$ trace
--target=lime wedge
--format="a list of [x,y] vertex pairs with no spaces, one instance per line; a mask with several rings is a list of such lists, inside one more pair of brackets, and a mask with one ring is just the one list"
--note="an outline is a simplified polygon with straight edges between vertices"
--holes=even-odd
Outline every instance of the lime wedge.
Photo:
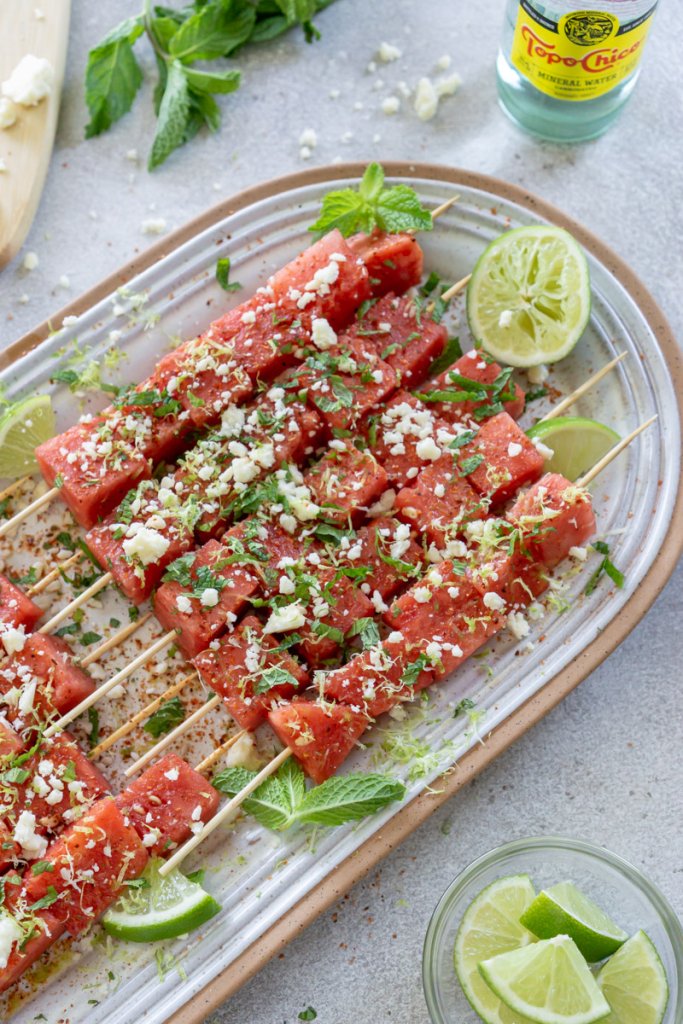
[[558,935],[569,935],[588,962],[595,963],[614,953],[629,936],[607,916],[601,909],[570,882],[563,882],[542,891],[522,915],[521,923],[540,939],[548,939]]
[[527,431],[527,435],[540,441],[552,451],[553,455],[546,460],[545,469],[549,472],[560,473],[572,481],[577,480],[613,447],[620,439],[619,435],[612,429],[596,421],[579,417],[558,417],[558,418],[537,423]]
[[589,273],[587,261],[579,245],[567,231],[553,226],[538,225],[510,230],[490,243],[476,264],[467,290],[467,313],[470,329],[476,341],[494,358],[516,367],[527,367],[558,361],[572,351],[587,326],[591,306]]
[[219,912],[221,905],[197,883],[192,881],[178,871],[173,871],[166,877],[159,876],[159,867],[163,862],[161,858],[152,858],[140,879],[141,885],[131,887],[103,917],[104,929],[110,934],[125,941],[148,942],[176,937],[193,931]]
[[466,911],[457,934],[454,952],[455,970],[465,995],[475,1011],[488,1024],[526,1024],[525,1019],[508,1010],[486,984],[478,971],[478,962],[534,942],[534,937],[518,923],[520,916],[534,899],[535,891],[528,875],[517,875],[502,878],[491,884],[476,897]]
[[567,936],[557,936],[494,957],[479,964],[480,973],[494,993],[514,1012],[523,1015],[536,1024],[592,1024],[608,1015],[610,1008],[574,941]]
[[35,472],[38,467],[34,453],[37,446],[53,436],[56,429],[54,413],[49,395],[36,395],[13,404],[0,418],[0,478],[16,478]]
[[604,1024],[660,1024],[664,1016],[669,996],[669,989],[663,965],[652,942],[644,931],[639,931],[626,942],[603,967],[598,976],[597,981],[612,1010]]

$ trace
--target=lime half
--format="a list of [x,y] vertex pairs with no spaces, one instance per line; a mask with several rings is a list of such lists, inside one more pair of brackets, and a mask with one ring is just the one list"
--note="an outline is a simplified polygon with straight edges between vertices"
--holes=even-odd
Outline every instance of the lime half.
[[535,891],[528,875],[517,875],[502,878],[491,884],[476,897],[465,913],[457,935],[454,953],[455,970],[465,995],[475,1011],[488,1024],[527,1024],[524,1019],[508,1010],[491,990],[478,972],[478,963],[502,953],[524,946],[534,941],[534,937],[519,923],[520,916],[534,899]]
[[130,888],[104,916],[103,923],[105,930],[111,935],[126,941],[147,942],[173,938],[194,931],[220,911],[220,904],[197,883],[192,881],[178,871],[173,871],[166,877],[159,876],[159,866],[164,862],[159,858],[152,858],[140,879],[141,884]]
[[558,361],[572,351],[587,326],[591,305],[589,269],[584,253],[573,237],[565,230],[551,226],[538,225],[510,230],[491,242],[476,264],[467,290],[467,313],[470,329],[476,341],[494,358],[516,367],[527,367]]
[[54,413],[49,395],[37,395],[15,403],[0,417],[0,478],[16,478],[35,472],[38,467],[35,457],[35,447],[54,436],[56,428]]
[[570,882],[562,882],[541,892],[522,915],[522,924],[541,939],[548,939],[560,934],[570,936],[588,962],[595,963],[613,954],[629,936],[605,914],[601,909]]
[[612,1010],[604,1024],[660,1024],[664,1016],[669,996],[669,989],[663,965],[653,944],[645,932],[639,931],[623,945],[600,971],[597,981]]
[[500,955],[479,964],[480,973],[494,993],[514,1012],[523,1015],[536,1024],[592,1024],[609,1014],[610,1008],[584,959],[572,939],[567,936],[556,936]]
[[530,438],[538,440],[552,451],[552,456],[546,460],[545,469],[550,472],[560,473],[571,481],[575,481],[594,465],[620,440],[619,435],[609,427],[593,420],[579,417],[558,417],[558,418],[540,422],[530,428],[526,433]]

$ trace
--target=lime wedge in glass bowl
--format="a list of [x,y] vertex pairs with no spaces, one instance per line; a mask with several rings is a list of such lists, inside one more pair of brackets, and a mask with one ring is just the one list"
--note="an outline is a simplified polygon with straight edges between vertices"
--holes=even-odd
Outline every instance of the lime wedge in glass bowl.
[[663,964],[652,942],[646,933],[641,930],[624,943],[602,968],[597,978],[598,985],[609,1003],[612,1012],[605,1020],[605,1024],[662,1024],[669,997],[669,988]]
[[501,954],[479,964],[479,972],[492,990],[507,1007],[537,1024],[594,1024],[609,1014],[610,1008],[587,964],[573,940],[567,936],[560,935]]
[[469,906],[460,925],[454,949],[454,962],[456,973],[465,994],[472,1007],[486,1024],[525,1024],[521,1019],[508,1012],[480,975],[478,968],[478,962],[534,942],[534,936],[519,923],[520,916],[533,903],[535,892],[529,875],[515,875],[501,878],[484,889]]
[[137,884],[132,886],[104,916],[102,925],[109,934],[125,941],[140,942],[150,942],[173,938],[190,932],[201,926],[220,911],[220,905],[199,883],[188,878],[179,871],[173,871],[164,878],[159,873],[159,868],[163,861],[159,858],[152,858]]
[[56,428],[54,413],[49,395],[36,395],[14,403],[0,416],[0,478],[18,478],[36,471],[38,467],[35,457],[35,448],[54,435]]
[[628,939],[628,934],[616,924],[591,900],[587,897],[572,882],[561,882],[540,892],[531,905],[522,914],[521,923],[540,939],[547,939],[559,935],[568,935],[573,939],[580,951],[589,963],[597,963],[614,953]]
[[467,291],[467,313],[470,329],[476,342],[495,359],[516,367],[527,367],[556,362],[569,354],[582,336],[590,317],[591,299],[589,268],[584,253],[572,235],[563,229],[551,226],[539,225],[512,229],[492,241],[476,263]]

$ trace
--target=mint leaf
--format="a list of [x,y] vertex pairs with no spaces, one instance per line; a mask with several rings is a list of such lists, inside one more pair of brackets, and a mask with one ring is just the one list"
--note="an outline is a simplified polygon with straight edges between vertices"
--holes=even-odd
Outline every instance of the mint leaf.
[[194,68],[185,68],[185,77],[193,91],[197,92],[217,94],[227,94],[235,91],[240,87],[241,73],[236,70],[217,72],[201,71]]
[[276,4],[285,16],[289,25],[300,23],[304,23],[310,21],[317,11],[317,6],[315,0],[275,0]]
[[172,61],[168,66],[166,85],[159,109],[157,127],[148,163],[148,169],[152,170],[166,160],[172,151],[180,146],[187,140],[192,129],[191,116],[192,108],[190,92],[182,64],[178,61]]
[[227,257],[217,259],[215,275],[218,283],[225,291],[230,292],[238,290],[242,287],[239,282],[230,282],[229,279],[231,264],[231,260]]
[[302,767],[294,757],[290,757],[279,769],[277,775],[279,781],[289,809],[294,813],[306,795],[306,778]]
[[275,666],[270,668],[263,670],[253,686],[253,690],[255,694],[260,694],[265,693],[274,687],[289,684],[298,686],[298,681],[290,672],[280,667]]
[[375,620],[369,617],[363,617],[356,620],[352,627],[348,630],[346,636],[349,638],[359,635],[364,650],[371,648],[380,642],[380,635],[379,628]]
[[93,707],[88,709],[88,717],[90,726],[89,741],[89,745],[91,749],[98,745],[99,739],[99,713],[97,709]]
[[430,212],[422,205],[416,192],[406,184],[384,188],[384,171],[379,163],[371,163],[367,168],[357,190],[349,188],[330,192],[323,198],[321,214],[309,230],[322,233],[336,228],[345,236],[361,231],[369,233],[375,228],[388,232],[420,230],[432,230],[432,220]]
[[605,574],[612,580],[619,589],[623,588],[625,581],[625,576],[613,563],[609,557],[609,546],[604,541],[596,541],[591,545],[595,551],[604,556],[601,561],[598,567],[590,578],[584,590],[584,594],[588,596],[595,590],[602,575]]
[[444,350],[432,363],[429,368],[427,375],[427,379],[438,376],[447,369],[462,356],[462,349],[458,337],[450,337]]
[[143,19],[141,15],[124,20],[114,29],[89,53],[85,79],[85,97],[91,119],[85,129],[86,139],[95,136],[107,129],[130,109],[143,80],[142,73],[133,53],[132,46],[143,32]]
[[405,787],[400,781],[383,775],[356,773],[352,773],[344,776],[335,776],[307,791],[296,812],[297,821],[329,826],[337,826],[353,820],[358,820],[379,810],[391,802],[402,799],[406,792]]
[[[289,801],[290,787],[283,787],[278,774],[269,778],[256,789],[254,793],[243,802],[242,807],[245,812],[254,816],[259,823],[272,830],[282,830],[288,828],[292,822],[291,807]],[[224,770],[214,777],[213,784],[216,789],[229,796],[233,796],[239,792],[255,777],[257,773],[240,767],[232,767]]]
[[179,697],[175,696],[162,704],[150,717],[142,728],[156,739],[169,732],[177,725],[185,719],[185,709]]
[[317,1012],[313,1007],[309,1006],[298,1015],[298,1020],[308,1022],[317,1020]]
[[199,60],[209,60],[228,55],[245,42],[251,35],[256,19],[254,8],[249,5],[244,7],[235,17],[232,16],[233,4],[207,4],[186,20],[172,37],[169,44],[170,55],[184,62],[193,62]]

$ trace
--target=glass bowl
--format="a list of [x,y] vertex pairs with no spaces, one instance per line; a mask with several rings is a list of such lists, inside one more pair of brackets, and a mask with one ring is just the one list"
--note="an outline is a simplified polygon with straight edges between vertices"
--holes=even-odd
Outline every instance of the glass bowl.
[[665,967],[670,991],[668,1004],[662,1024],[679,1024],[683,1019],[683,929],[673,910],[659,890],[634,867],[613,853],[584,841],[560,836],[526,838],[506,844],[473,861],[450,885],[436,907],[426,934],[423,955],[423,986],[432,1024],[481,1024],[480,1019],[470,1006],[458,982],[453,965],[453,953],[457,932],[464,913],[471,902],[482,890],[497,879],[508,875],[529,874],[537,891],[561,881],[571,881],[600,906],[630,935],[642,928],[654,943]]

